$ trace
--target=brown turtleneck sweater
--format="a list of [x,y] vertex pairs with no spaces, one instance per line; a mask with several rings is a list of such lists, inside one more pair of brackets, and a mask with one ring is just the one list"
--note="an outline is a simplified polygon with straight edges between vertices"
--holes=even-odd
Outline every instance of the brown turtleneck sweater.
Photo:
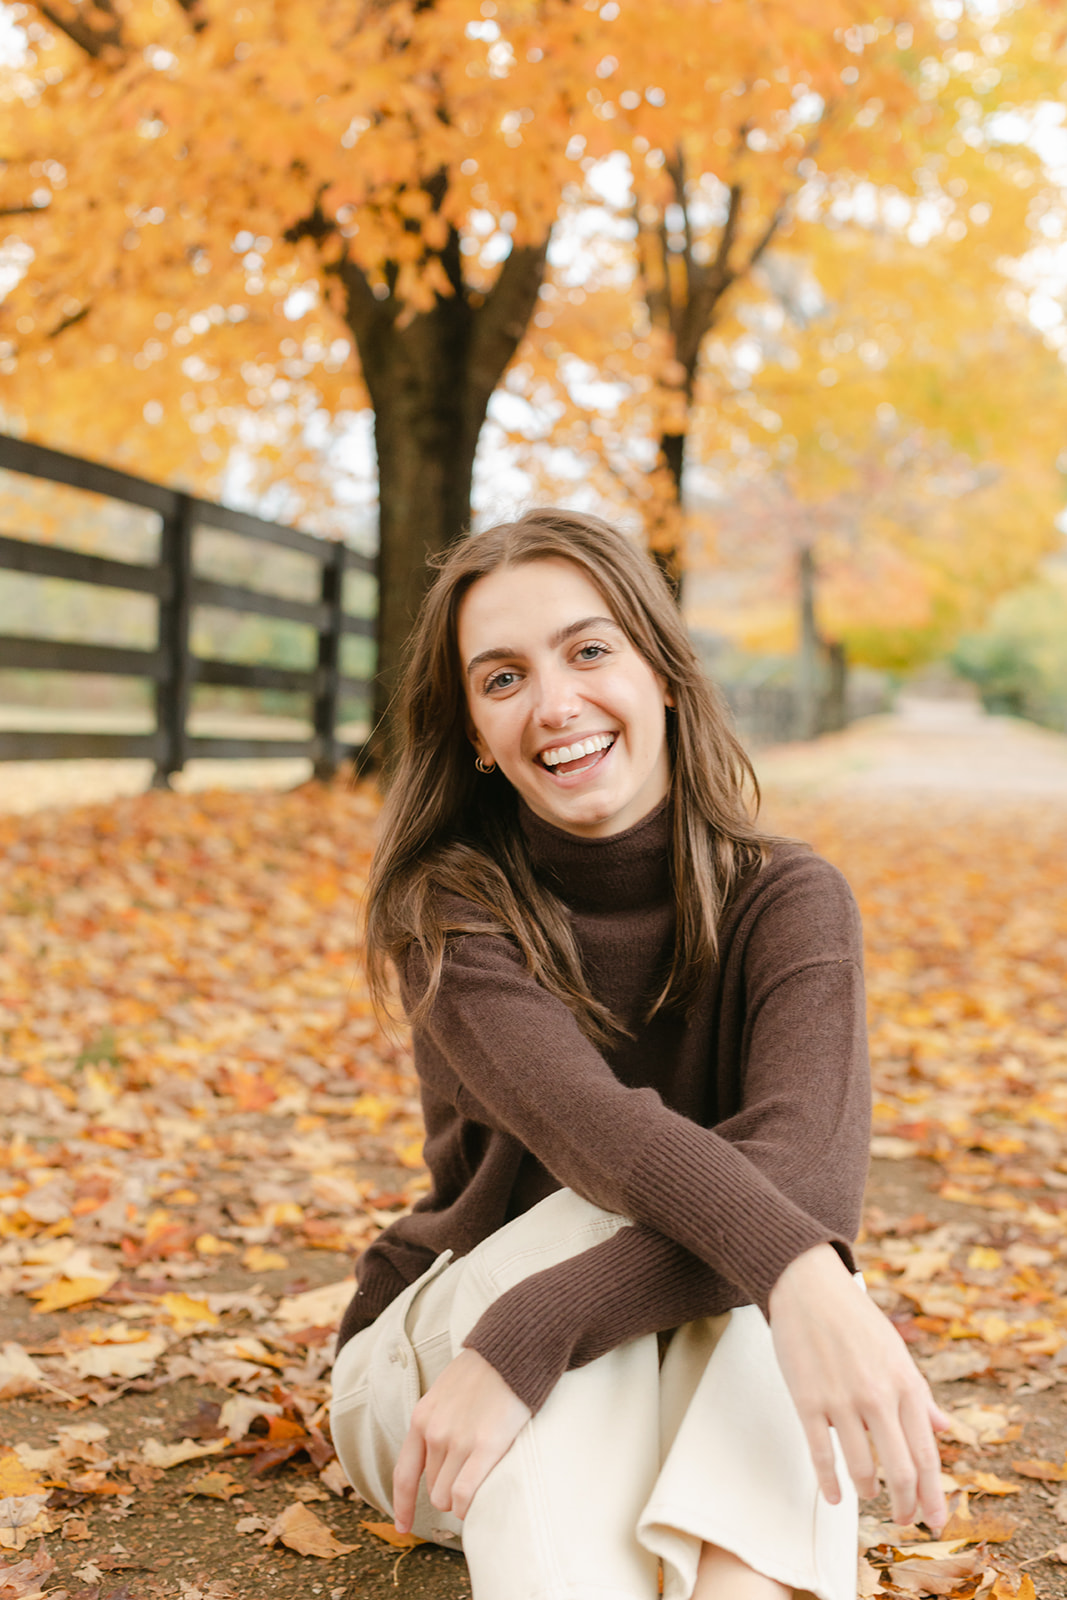
[[[459,1256],[562,1185],[635,1223],[578,1257],[527,1278],[491,1305],[467,1339],[535,1411],[561,1375],[632,1338],[753,1301],[765,1311],[771,1288],[790,1261],[819,1242],[832,1242],[850,1268],[868,1159],[869,1091],[859,913],[838,870],[801,846],[778,845],[765,869],[744,878],[721,917],[718,969],[690,1008],[641,1020],[666,971],[674,922],[666,804],[632,828],[607,839],[584,839],[553,828],[523,808],[522,821],[536,870],[569,907],[590,988],[632,1032],[601,1053],[584,1037],[571,1013],[532,978],[514,941],[495,933],[466,934],[453,939],[429,1023],[414,1036],[433,1190],[378,1238],[356,1265],[359,1287],[340,1324],[339,1345],[368,1324],[447,1247]],[[413,952],[401,977],[406,1002],[426,979],[420,955]]]

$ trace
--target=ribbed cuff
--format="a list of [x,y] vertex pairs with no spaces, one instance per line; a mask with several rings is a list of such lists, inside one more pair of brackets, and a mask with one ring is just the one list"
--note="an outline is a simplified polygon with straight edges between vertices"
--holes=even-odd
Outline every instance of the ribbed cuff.
[[[835,1230],[819,1222],[783,1195],[742,1153],[720,1138],[712,1149],[701,1149],[691,1138],[681,1137],[673,1126],[655,1131],[639,1153],[625,1183],[635,1216],[682,1244],[744,1292],[766,1315],[770,1292],[787,1265],[799,1255],[821,1243],[844,1244]],[[663,1171],[671,1171],[675,1186],[684,1186],[690,1201],[681,1215],[665,1213]]]

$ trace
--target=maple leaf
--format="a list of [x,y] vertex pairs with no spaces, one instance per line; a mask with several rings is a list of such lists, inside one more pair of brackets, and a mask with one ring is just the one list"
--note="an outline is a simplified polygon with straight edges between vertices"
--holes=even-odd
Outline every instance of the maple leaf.
[[300,1502],[295,1502],[284,1509],[275,1519],[264,1535],[261,1543],[271,1545],[280,1542],[299,1553],[329,1560],[352,1551],[356,1546],[342,1544],[323,1521]]

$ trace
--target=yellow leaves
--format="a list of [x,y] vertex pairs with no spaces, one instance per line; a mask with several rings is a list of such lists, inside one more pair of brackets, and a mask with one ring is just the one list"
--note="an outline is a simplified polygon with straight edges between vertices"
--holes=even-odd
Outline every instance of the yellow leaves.
[[0,1456],[0,1500],[9,1496],[19,1496],[33,1494],[43,1487],[43,1481],[38,1473],[25,1467],[14,1451],[6,1450]]
[[1004,1543],[1011,1539],[1019,1525],[1018,1519],[1004,1516],[995,1510],[973,1513],[964,1494],[961,1498],[964,1503],[954,1509],[949,1522],[942,1531],[941,1537],[945,1540],[963,1540],[970,1543]]
[[299,1553],[329,1560],[350,1552],[357,1547],[341,1543],[324,1522],[302,1503],[294,1502],[285,1508],[268,1528],[261,1542],[269,1547],[280,1542]]
[[30,1290],[29,1295],[37,1302],[33,1309],[37,1313],[47,1313],[88,1304],[103,1295],[118,1279],[118,1273],[104,1276],[82,1276],[71,1279],[58,1277],[39,1288]]
[[982,1471],[964,1471],[958,1468],[952,1474],[952,1481],[957,1487],[967,1489],[974,1493],[1003,1497],[1022,1493],[1022,1487],[998,1476],[994,1473]]
[[1037,1600],[1035,1586],[1030,1575],[1025,1572],[1020,1575],[1012,1575],[1004,1574],[998,1575],[990,1592],[989,1600]]
[[402,1533],[391,1523],[362,1520],[359,1526],[375,1537],[395,1548],[410,1549],[426,1542],[412,1533]]
[[173,1325],[177,1334],[181,1336],[193,1330],[216,1325],[220,1319],[209,1307],[205,1301],[195,1299],[184,1293],[167,1292],[161,1296],[158,1303],[163,1317]]

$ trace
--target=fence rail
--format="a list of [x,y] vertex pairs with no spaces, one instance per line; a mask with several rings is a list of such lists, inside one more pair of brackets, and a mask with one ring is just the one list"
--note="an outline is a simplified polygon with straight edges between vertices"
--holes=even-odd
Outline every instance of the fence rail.
[[[338,739],[338,714],[342,694],[367,691],[368,680],[341,672],[341,642],[347,636],[374,637],[374,618],[351,615],[344,610],[344,578],[349,570],[376,576],[376,562],[338,542],[317,538],[113,469],[19,440],[0,436],[0,468],[98,495],[159,514],[162,526],[158,563],[148,566],[0,535],[0,569],[152,595],[157,601],[157,643],[150,650],[0,634],[0,668],[137,677],[154,685],[156,729],[143,734],[0,730],[0,761],[145,757],[155,761],[155,783],[162,786],[192,758],[310,757],[317,777],[330,777],[341,760],[358,755],[361,748]],[[297,600],[199,576],[194,567],[193,535],[201,525],[310,556],[320,565],[319,599]],[[190,647],[191,613],[202,605],[299,623],[314,630],[318,640],[315,667],[302,669],[197,656]],[[306,739],[260,739],[191,735],[188,727],[191,692],[195,684],[297,692],[307,696],[313,733]]]

